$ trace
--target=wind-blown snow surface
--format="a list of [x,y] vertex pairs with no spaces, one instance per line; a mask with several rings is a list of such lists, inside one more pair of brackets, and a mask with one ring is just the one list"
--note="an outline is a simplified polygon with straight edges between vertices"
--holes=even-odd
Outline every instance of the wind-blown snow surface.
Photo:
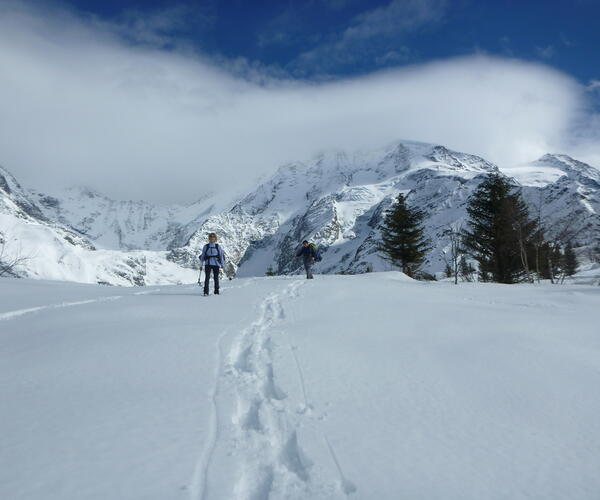
[[200,297],[196,286],[117,288],[23,280],[0,280],[0,397],[1,402],[0,498],[16,500],[158,499],[474,499],[597,499],[600,489],[600,341],[597,323],[600,298],[599,287],[427,283],[415,282],[398,273],[374,273],[357,276],[320,276],[310,282],[295,277],[239,279],[225,283],[222,296]]

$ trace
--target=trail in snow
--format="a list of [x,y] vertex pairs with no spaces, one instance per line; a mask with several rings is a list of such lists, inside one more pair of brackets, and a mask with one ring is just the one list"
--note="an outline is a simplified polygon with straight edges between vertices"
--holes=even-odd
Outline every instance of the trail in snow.
[[135,292],[130,295],[115,295],[83,300],[58,303],[21,309],[0,313],[0,321],[11,320],[25,315],[38,313],[44,311],[73,307],[77,306],[118,300],[128,296],[141,296],[155,294],[161,291],[159,287],[158,289],[147,290]]
[[33,310],[1,325],[0,350],[3,447],[0,456],[9,467],[0,468],[0,498],[31,500],[103,500],[111,498],[214,500],[346,500],[360,497],[381,498],[497,500],[530,498],[588,500],[597,499],[599,458],[600,340],[597,334],[598,287],[576,287],[420,284],[395,273],[323,277],[313,281],[282,277],[240,281],[224,289],[224,297],[201,298],[196,285],[142,290],[121,289],[122,300],[80,307],[67,306],[114,299],[105,288],[0,281],[0,296],[8,313]]
[[[213,385],[210,393],[211,411],[209,426],[209,434],[207,442],[203,448],[195,465],[190,485],[190,500],[203,500],[207,498],[209,493],[208,484],[208,475],[212,457],[219,437],[219,422],[218,401],[220,390],[220,383],[223,373],[223,362],[224,358],[223,343],[230,333],[232,328],[227,328],[219,336],[216,342],[216,357],[215,370],[213,380]],[[254,283],[255,279],[247,279],[239,285],[227,286],[222,287],[222,290],[244,289]]]
[[[299,433],[303,418],[309,418],[310,412],[306,385],[301,365],[294,348],[290,346],[302,393],[303,407],[296,410],[289,401],[287,390],[279,385],[274,368],[274,351],[277,346],[276,339],[284,335],[277,327],[287,317],[283,300],[297,298],[299,288],[304,282],[296,280],[286,287],[283,292],[271,294],[262,302],[257,319],[235,339],[225,362],[224,373],[235,400],[231,406],[232,436],[218,436],[218,439],[229,437],[230,443],[219,443],[235,450],[228,453],[237,457],[237,468],[234,474],[233,497],[242,500],[266,500],[273,497],[290,499],[313,498],[341,498],[355,491],[354,485],[344,477],[330,445],[330,453],[341,478],[332,477],[320,467],[312,467],[315,463],[302,447]],[[196,490],[192,498],[206,500],[210,497],[204,485],[202,495]],[[225,420],[227,415],[219,415],[217,420]],[[210,457],[205,467],[210,467]],[[217,443],[212,443],[213,451]]]
[[325,436],[325,441],[329,451],[332,459],[335,465],[340,477],[340,482],[343,492],[347,495],[349,495],[356,492],[356,486],[350,481],[346,478],[338,461],[337,456],[327,436]]
[[15,318],[29,314],[41,312],[41,311],[57,309],[71,307],[93,303],[112,301],[122,299],[123,295],[117,295],[115,296],[110,296],[87,300],[61,303],[35,307],[11,311],[0,313],[0,321],[15,319]]
[[219,394],[219,380],[221,376],[223,353],[222,342],[229,332],[226,329],[217,340],[217,361],[215,365],[214,381],[212,390],[210,395],[211,411],[209,426],[209,434],[207,443],[200,455],[194,469],[190,487],[190,496],[191,500],[203,500],[207,498],[208,490],[207,476],[210,463],[219,435],[217,399]]
[[300,449],[296,431],[286,415],[285,399],[288,395],[276,384],[273,368],[272,347],[272,330],[278,321],[285,317],[279,294],[273,294],[263,302],[258,319],[243,333],[234,346],[230,354],[230,374],[235,384],[237,393],[236,412],[234,418],[237,428],[237,437],[239,451],[243,456],[240,468],[236,474],[234,489],[236,498],[251,500],[267,499],[274,488],[298,490],[308,494],[306,482],[309,478],[309,462]]

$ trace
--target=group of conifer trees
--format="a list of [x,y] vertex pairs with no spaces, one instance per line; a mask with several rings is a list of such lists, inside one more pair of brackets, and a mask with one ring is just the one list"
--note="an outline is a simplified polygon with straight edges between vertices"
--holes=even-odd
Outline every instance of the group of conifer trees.
[[[532,282],[536,279],[548,279],[555,283],[577,272],[577,259],[569,238],[548,239],[541,220],[532,217],[517,187],[510,183],[506,177],[496,174],[487,176],[469,200],[467,208],[468,219],[465,227],[448,227],[450,246],[449,252],[443,256],[447,264],[446,274],[455,278],[471,281],[477,271],[479,280],[504,283]],[[382,234],[379,249],[387,259],[409,276],[420,278],[428,276],[420,269],[430,248],[430,243],[425,236],[423,222],[426,214],[418,209],[407,205],[404,195],[399,194],[395,204],[386,212],[381,229]],[[473,267],[472,262],[477,263],[477,270]]]

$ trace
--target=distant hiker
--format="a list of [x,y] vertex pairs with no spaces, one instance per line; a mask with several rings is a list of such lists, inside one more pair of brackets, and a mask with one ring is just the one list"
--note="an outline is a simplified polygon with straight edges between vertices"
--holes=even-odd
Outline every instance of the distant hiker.
[[313,279],[312,268],[314,262],[322,260],[318,252],[315,244],[308,241],[304,240],[300,249],[296,254],[297,257],[302,257],[304,266],[306,271],[307,279]]
[[205,297],[209,295],[209,284],[211,271],[213,273],[214,283],[214,294],[219,295],[219,272],[225,263],[225,257],[222,249],[217,242],[217,235],[214,233],[209,233],[208,237],[209,243],[205,244],[199,257],[205,271],[204,292]]

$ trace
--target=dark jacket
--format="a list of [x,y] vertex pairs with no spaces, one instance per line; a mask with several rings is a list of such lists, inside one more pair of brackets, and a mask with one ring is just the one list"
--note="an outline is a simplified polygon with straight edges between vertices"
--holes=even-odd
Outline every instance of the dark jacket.
[[311,246],[310,244],[305,247],[306,246],[302,246],[301,248],[296,254],[297,257],[301,257],[306,261],[311,261],[315,259],[315,251],[312,245]]

